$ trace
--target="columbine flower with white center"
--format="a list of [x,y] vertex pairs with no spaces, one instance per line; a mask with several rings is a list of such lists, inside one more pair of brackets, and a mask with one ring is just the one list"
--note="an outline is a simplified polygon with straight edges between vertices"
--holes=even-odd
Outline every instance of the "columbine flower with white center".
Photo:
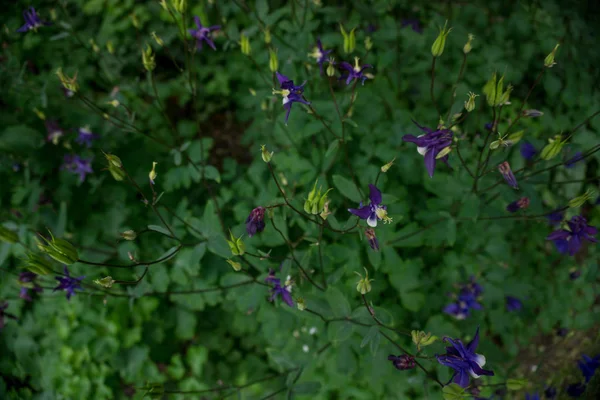
[[327,60],[327,56],[333,51],[331,50],[324,50],[324,49],[320,40],[321,39],[317,39],[317,44],[312,53],[309,53],[309,57],[311,57],[315,58],[317,63],[319,66],[320,70],[320,74],[323,75],[323,63]]
[[94,134],[90,129],[89,125],[85,126],[78,129],[78,138],[77,136],[76,142],[89,148],[91,147],[92,143],[92,141],[98,137],[98,135]]
[[29,9],[23,11],[23,17],[26,23],[16,31],[21,33],[26,32],[32,30],[37,31],[38,28],[42,26],[48,26],[53,24],[41,20],[36,11],[34,7],[29,7]]
[[453,132],[448,129],[440,129],[434,130],[421,126],[416,121],[412,121],[426,134],[416,136],[408,134],[403,136],[402,141],[414,143],[416,144],[418,153],[424,156],[424,160],[426,168],[430,177],[433,177],[437,159],[439,159],[448,165],[448,154],[450,151],[453,138]]
[[280,90],[273,89],[273,94],[280,94],[283,98],[282,103],[286,112],[285,123],[287,126],[288,119],[291,111],[292,103],[297,102],[308,105],[311,104],[303,98],[304,85],[306,84],[306,80],[301,86],[295,86],[292,80],[276,71],[277,78],[280,84]]
[[348,209],[349,212],[359,217],[359,218],[367,220],[367,224],[372,227],[377,227],[377,220],[382,220],[386,223],[392,223],[392,218],[387,215],[387,207],[381,204],[382,200],[382,196],[380,191],[375,185],[369,184],[369,191],[370,189],[369,197],[370,201],[369,205],[362,206],[361,202],[358,209]]
[[339,65],[343,68],[348,71],[348,75],[340,78],[341,79],[346,78],[346,84],[348,85],[353,80],[362,80],[362,85],[364,85],[364,81],[369,78],[362,72],[368,68],[372,68],[372,65],[366,64],[361,66],[359,63],[359,58],[355,56],[355,65],[353,66],[347,62],[343,62]]

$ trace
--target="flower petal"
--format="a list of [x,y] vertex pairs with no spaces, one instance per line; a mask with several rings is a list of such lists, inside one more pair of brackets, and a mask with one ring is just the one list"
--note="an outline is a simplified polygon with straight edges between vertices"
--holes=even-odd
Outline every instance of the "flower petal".
[[370,191],[369,196],[371,203],[371,204],[376,206],[382,203],[382,196],[380,190],[374,185],[369,183],[369,187]]
[[372,212],[368,218],[367,220],[367,224],[371,227],[376,227],[377,225],[377,216],[375,212]]
[[362,219],[368,219],[371,214],[371,208],[368,206],[364,206],[358,209],[348,209],[349,212],[357,216]]
[[432,178],[433,176],[436,164],[435,153],[431,148],[425,155],[424,159],[426,168],[430,177]]

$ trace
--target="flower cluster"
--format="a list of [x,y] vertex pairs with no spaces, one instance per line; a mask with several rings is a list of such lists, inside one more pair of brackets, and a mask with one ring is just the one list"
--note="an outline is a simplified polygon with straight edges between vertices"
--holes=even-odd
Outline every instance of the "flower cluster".
[[552,232],[546,239],[553,241],[559,253],[563,254],[567,253],[572,256],[576,254],[581,248],[583,240],[594,243],[597,243],[597,239],[594,237],[597,233],[597,228],[587,224],[587,220],[582,216],[574,216],[567,223],[567,227],[564,229],[559,229]]
[[476,282],[474,277],[471,277],[470,282],[461,286],[458,294],[451,295],[456,299],[456,301],[446,306],[443,311],[448,314],[459,320],[463,320],[469,316],[471,310],[480,310],[484,307],[479,303],[479,299],[483,291],[482,287]]
[[270,269],[269,274],[265,280],[265,282],[273,284],[271,291],[271,296],[269,300],[273,301],[279,296],[288,306],[293,307],[294,305],[293,299],[291,295],[292,287],[293,282],[291,280],[289,275],[286,279],[282,287],[280,279],[276,278],[274,271]]

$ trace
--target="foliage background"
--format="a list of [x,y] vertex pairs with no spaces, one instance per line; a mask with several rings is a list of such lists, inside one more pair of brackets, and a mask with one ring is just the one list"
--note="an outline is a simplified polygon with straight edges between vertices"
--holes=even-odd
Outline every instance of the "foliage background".
[[[374,67],[374,78],[358,88],[350,123],[345,124],[348,157],[363,193],[385,163],[396,157],[395,165],[378,182],[394,224],[377,227],[382,252],[372,252],[362,234],[323,233],[286,208],[275,208],[273,221],[294,246],[294,255],[319,283],[321,268],[329,286],[324,293],[312,287],[289,260],[290,250],[268,219],[265,232],[245,241],[249,253],[272,252],[270,261],[245,256],[244,268],[261,283],[270,268],[282,267],[281,278],[291,273],[309,308],[329,318],[350,317],[365,324],[373,323],[355,289],[358,272],[366,266],[375,280],[369,298],[382,321],[401,330],[418,329],[467,340],[479,325],[483,335],[479,349],[497,375],[487,385],[525,376],[529,382],[523,391],[541,391],[548,383],[562,388],[579,373],[574,362],[584,352],[597,353],[598,289],[598,249],[591,245],[576,257],[559,256],[545,237],[552,230],[544,219],[484,219],[505,214],[505,206],[519,197],[505,184],[490,193],[498,197],[469,195],[473,181],[452,154],[452,170],[439,166],[433,179],[427,177],[420,155],[400,138],[416,131],[411,119],[433,127],[439,118],[429,96],[431,60],[430,47],[446,18],[453,29],[436,69],[435,95],[442,109],[460,113],[467,91],[479,92],[493,71],[503,72],[515,88],[498,130],[506,129],[543,65],[543,59],[559,41],[558,64],[546,72],[526,105],[544,112],[543,118],[520,120],[526,139],[540,149],[551,136],[573,128],[600,108],[597,34],[598,10],[585,2],[484,2],[480,3],[384,1],[351,2],[273,1],[190,2],[184,28],[191,28],[196,14],[208,25],[222,24],[215,52],[206,47],[188,58],[177,27],[156,1],[39,1],[33,6],[54,25],[22,35],[14,32],[22,24],[21,11],[31,4],[17,0],[3,10],[0,112],[0,201],[3,225],[18,232],[22,245],[0,244],[0,296],[20,320],[8,321],[0,336],[0,394],[9,398],[141,398],[145,382],[162,383],[167,391],[221,390],[204,393],[205,398],[287,398],[442,398],[438,387],[419,370],[398,371],[385,359],[398,350],[378,335],[366,346],[360,346],[371,328],[347,322],[324,322],[315,315],[268,301],[268,287],[258,284],[204,293],[174,294],[241,283],[249,278],[233,271],[224,259],[231,256],[223,234],[228,228],[239,237],[251,209],[284,202],[258,151],[262,143],[275,152],[273,166],[291,200],[299,209],[315,181],[333,190],[331,225],[339,229],[356,223],[345,210],[362,199],[352,182],[342,147],[315,117],[296,104],[286,127],[280,100],[273,95],[264,30],[268,25],[281,72],[299,83],[307,79],[305,95],[337,133],[341,129],[326,79],[307,55],[319,36],[339,61],[353,59],[343,53],[339,24],[357,28],[357,54]],[[102,151],[118,155],[134,180],[150,195],[147,177],[152,161],[158,162],[157,192],[164,192],[157,207],[185,246],[169,261],[151,266],[139,285],[120,285],[103,294],[91,281],[109,275],[122,280],[137,279],[145,267],[128,270],[76,264],[70,268],[74,276],[85,275],[90,286],[69,301],[48,289],[31,304],[19,299],[16,278],[27,246],[34,247],[34,233],[48,229],[76,244],[83,260],[127,264],[130,251],[140,260],[156,260],[172,251],[177,243],[154,230],[131,242],[118,240],[120,232],[162,224],[150,207],[144,206],[131,185],[114,181],[106,170]],[[548,212],[599,183],[597,153],[571,169],[560,167],[521,183],[521,191],[531,199],[530,215]],[[483,310],[460,322],[441,312],[455,286],[473,275],[484,286]],[[81,93],[109,114],[134,121],[137,131],[119,129],[75,98],[66,98],[54,73],[58,67],[77,75]],[[460,128],[465,137],[463,156],[473,166],[492,112],[479,96],[477,109]],[[600,119],[594,119],[578,130],[560,157],[564,160],[599,144]],[[74,152],[94,157],[93,172],[84,183],[60,168],[64,155]],[[139,49],[148,42],[156,51],[155,89],[177,133],[159,111],[150,79],[143,68]],[[37,108],[68,131],[59,145],[46,142],[44,124],[32,109]],[[468,32],[477,36],[455,99],[451,97]],[[75,129],[86,124],[100,137],[89,150],[74,143]],[[508,160],[515,170],[526,165],[516,149],[495,151],[490,166]],[[336,80],[333,85],[342,110],[350,105],[351,88]],[[525,308],[517,314],[505,311],[505,294],[523,299]],[[445,383],[451,371],[428,359],[423,363]],[[592,225],[600,225],[599,209],[588,203],[581,211]],[[252,59],[239,52],[241,31],[251,38]],[[419,19],[422,34],[401,25],[403,19]],[[166,42],[168,53],[151,40],[153,30]],[[445,351],[440,341],[424,351],[427,356]],[[241,389],[222,389],[228,385],[242,386],[265,377],[272,378]],[[485,176],[483,188],[495,183],[498,175]],[[131,111],[105,104],[115,98]],[[561,327],[571,330],[565,339],[554,334]],[[363,40],[370,35],[374,48],[366,52]],[[168,397],[198,398],[199,394],[172,394]],[[583,271],[578,280],[568,278],[573,269]],[[407,349],[411,338],[394,336]],[[55,280],[48,275],[43,286],[52,288]],[[487,397],[499,387],[482,388]],[[197,84],[194,102],[189,83]],[[146,135],[170,144],[167,148]],[[522,391],[504,394],[521,398]],[[538,164],[540,170],[555,161]]]

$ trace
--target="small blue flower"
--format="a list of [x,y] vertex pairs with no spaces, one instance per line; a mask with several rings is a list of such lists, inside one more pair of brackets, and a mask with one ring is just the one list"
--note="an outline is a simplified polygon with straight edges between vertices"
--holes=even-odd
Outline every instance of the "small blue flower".
[[573,157],[565,162],[564,165],[567,168],[573,168],[578,162],[583,160],[584,158],[582,152],[577,152]]
[[52,25],[51,23],[41,20],[38,15],[34,7],[29,7],[28,10],[23,11],[23,16],[26,23],[16,31],[19,32],[26,32],[32,30],[37,30],[38,27]]
[[313,52],[309,54],[309,56],[315,58],[317,63],[319,66],[320,70],[320,74],[323,75],[323,63],[327,60],[327,56],[333,51],[331,50],[324,50],[320,39],[317,40],[317,45]]
[[597,239],[594,237],[597,233],[597,229],[595,227],[587,225],[587,220],[582,216],[574,216],[567,223],[569,229],[560,229],[553,232],[545,239],[554,241],[558,251],[562,254],[567,253],[572,256],[578,252],[582,245],[582,240],[585,239],[585,240],[593,243],[597,243]]
[[578,362],[578,365],[584,377],[587,384],[591,379],[595,373],[596,369],[600,368],[600,355],[596,356],[597,357],[591,358],[585,354],[582,356],[583,360]]
[[486,360],[484,356],[475,352],[479,342],[479,328],[477,328],[476,334],[471,342],[464,346],[460,339],[453,339],[448,337],[444,337],[444,342],[449,342],[452,346],[446,347],[446,355],[436,355],[437,360],[440,364],[452,368],[455,372],[451,380],[465,389],[469,384],[469,374],[474,378],[478,378],[482,375],[493,376],[493,371],[481,369],[485,364]]
[[202,50],[203,42],[206,42],[213,50],[217,50],[211,36],[211,32],[215,31],[220,29],[220,26],[204,27],[201,22],[198,16],[194,16],[194,20],[197,27],[197,29],[189,29],[189,33],[196,39],[196,47],[198,50]]
[[67,300],[70,300],[71,296],[76,294],[75,290],[83,290],[80,284],[85,277],[86,276],[81,276],[77,278],[71,277],[68,270],[66,266],[64,268],[64,276],[55,278],[60,284],[52,291],[63,290],[67,293],[66,294]]
[[273,270],[269,269],[269,275],[265,278],[265,282],[273,284],[271,291],[271,296],[269,300],[273,301],[279,296],[288,306],[293,307],[294,303],[291,295],[292,287],[292,282],[289,276],[287,278],[283,286],[282,287],[280,279],[276,278]]
[[521,156],[527,160],[531,160],[537,153],[537,151],[533,145],[531,143],[527,142],[523,142],[520,147],[520,150]]
[[523,306],[522,302],[517,298],[512,296],[507,296],[505,297],[506,301],[506,307],[508,311],[512,312],[521,310]]
[[349,62],[344,62],[340,63],[341,68],[342,68],[349,72],[347,76],[343,76],[339,79],[346,79],[347,86],[353,80],[361,80],[363,86],[365,81],[368,77],[363,74],[364,70],[368,68],[372,68],[372,65],[366,64],[361,66],[359,63],[359,58],[355,56],[355,64],[353,67]]
[[67,170],[75,174],[79,175],[80,182],[83,182],[85,179],[87,174],[93,173],[91,166],[91,159],[84,159],[76,155],[64,155],[64,163],[61,169]]
[[249,237],[251,237],[255,234],[263,231],[265,227],[264,217],[265,209],[264,207],[258,207],[253,209],[250,214],[246,220],[246,229]]
[[393,221],[391,220],[393,219],[387,216],[387,207],[382,205],[381,206],[382,198],[381,193],[377,187],[369,183],[369,197],[370,201],[369,205],[362,206],[362,202],[357,209],[348,209],[349,212],[357,216],[361,219],[365,219],[370,227],[377,227],[377,220],[383,220],[384,223]]
[[283,99],[283,106],[286,111],[285,124],[287,125],[288,120],[291,110],[293,103],[296,102],[307,105],[310,105],[310,102],[306,101],[303,96],[304,88],[306,81],[300,86],[295,86],[293,81],[288,78],[288,77],[276,72],[277,78],[280,84],[280,90],[273,90],[273,94],[278,94],[282,95]]
[[489,122],[485,124],[484,127],[487,130],[492,130],[493,126],[493,122]]
[[[419,154],[423,155],[426,168],[430,177],[433,177],[436,165],[436,162],[440,153],[451,146],[453,137],[453,132],[448,129],[442,129],[434,130],[424,127],[413,121],[425,134],[420,135],[416,137],[413,135],[408,134],[403,136],[402,140],[406,142],[416,143]],[[444,154],[440,159],[448,165],[448,155]]]
[[96,139],[98,136],[90,131],[89,126],[85,126],[78,129],[78,138],[77,136],[76,142],[81,145],[84,145],[90,148],[92,144],[92,141]]
[[483,290],[482,286],[476,282],[474,277],[472,276],[469,283],[461,285],[461,288],[458,295],[453,295],[456,300],[455,302],[448,305],[443,309],[443,312],[450,315],[459,320],[463,320],[470,316],[470,310],[480,310],[484,307],[478,302]]

